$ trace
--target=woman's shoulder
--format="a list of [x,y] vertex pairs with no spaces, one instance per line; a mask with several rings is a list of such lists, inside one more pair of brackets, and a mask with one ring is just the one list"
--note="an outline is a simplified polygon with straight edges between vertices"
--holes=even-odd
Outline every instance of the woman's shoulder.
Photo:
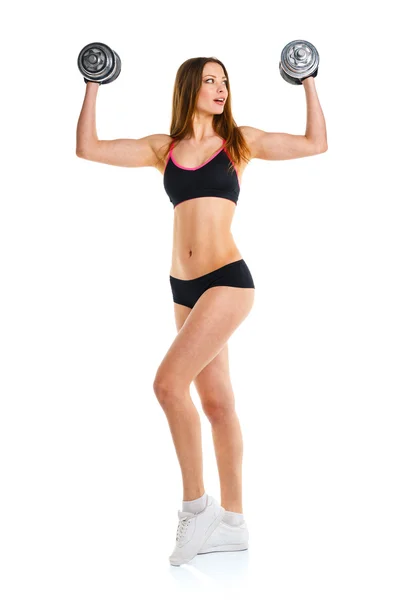
[[173,139],[170,135],[166,134],[154,134],[151,136],[151,141],[154,151],[158,154],[163,151],[164,147],[166,148],[172,141]]

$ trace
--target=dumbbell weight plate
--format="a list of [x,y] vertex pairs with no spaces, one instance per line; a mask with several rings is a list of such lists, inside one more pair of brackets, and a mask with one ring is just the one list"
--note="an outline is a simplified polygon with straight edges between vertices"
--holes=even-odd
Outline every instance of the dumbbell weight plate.
[[115,80],[119,75],[121,68],[121,62],[114,51],[108,45],[101,43],[91,43],[84,47],[79,54],[78,59],[78,67],[85,79],[103,84]]
[[291,84],[298,85],[302,84],[301,80],[311,75],[317,71],[319,63],[319,55],[315,47],[310,43],[304,40],[294,40],[286,45],[282,51],[279,66],[280,73],[284,80]]
[[119,56],[114,50],[116,61],[114,73],[112,74],[110,78],[108,78],[101,83],[103,84],[107,84],[112,82],[116,80],[119,75],[121,71],[121,61]]

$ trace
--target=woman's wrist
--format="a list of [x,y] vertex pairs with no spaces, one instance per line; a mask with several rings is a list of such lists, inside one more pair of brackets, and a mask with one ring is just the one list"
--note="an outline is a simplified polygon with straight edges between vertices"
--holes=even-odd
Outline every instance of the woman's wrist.
[[308,76],[306,79],[302,80],[303,85],[314,85],[314,77],[312,76]]

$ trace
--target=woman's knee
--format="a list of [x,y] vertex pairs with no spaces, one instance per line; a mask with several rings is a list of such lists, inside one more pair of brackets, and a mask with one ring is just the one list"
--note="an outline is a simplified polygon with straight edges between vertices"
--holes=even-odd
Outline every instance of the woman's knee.
[[179,387],[176,383],[167,378],[163,377],[156,376],[153,382],[153,390],[160,404],[167,406],[182,401],[182,397],[184,397],[185,393],[183,389]]
[[233,394],[221,395],[213,395],[211,394],[201,397],[201,400],[203,411],[209,421],[214,423],[223,422],[230,418],[231,415],[235,413],[235,404]]

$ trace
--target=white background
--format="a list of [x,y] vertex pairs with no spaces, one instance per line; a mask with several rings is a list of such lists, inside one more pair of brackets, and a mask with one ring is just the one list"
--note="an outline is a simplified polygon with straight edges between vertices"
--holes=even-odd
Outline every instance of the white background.
[[[1,598],[55,600],[212,597],[326,600],[399,598],[399,336],[400,332],[398,148],[399,130],[394,16],[387,1],[370,8],[363,2],[228,3],[222,2],[108,3],[84,1],[80,4],[23,3],[8,11],[3,22],[2,133],[2,185],[0,223],[1,330],[0,499]],[[155,133],[169,133],[173,84],[179,64],[193,56],[216,56],[228,69],[235,122],[269,131],[304,134],[306,125],[305,89],[285,83],[278,71],[280,52],[289,41],[301,38],[314,43],[321,57],[316,87],[327,124],[329,150],[322,155],[288,161],[252,160],[245,172],[231,233],[255,280],[256,298],[252,312],[229,341],[231,374],[244,441],[243,507],[250,534],[249,551],[205,555],[178,569],[169,565],[182,498],[181,476],[168,424],[152,388],[155,373],[176,334],[169,278],[172,246],[173,209],[156,168],[127,169],[81,160],[75,155],[76,127],[86,88],[76,62],[82,46],[94,41],[105,42],[121,56],[122,70],[118,80],[98,90],[97,132],[100,139],[138,138]],[[219,500],[219,483],[210,428],[192,384],[192,399],[202,415],[205,490]]]

